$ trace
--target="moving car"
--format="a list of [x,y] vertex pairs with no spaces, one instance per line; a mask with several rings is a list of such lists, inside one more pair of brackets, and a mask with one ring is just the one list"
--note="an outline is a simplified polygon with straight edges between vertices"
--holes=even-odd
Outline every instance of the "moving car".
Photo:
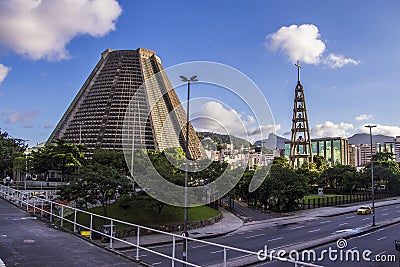
[[368,206],[362,206],[357,210],[357,214],[362,215],[370,214],[372,213],[372,209]]

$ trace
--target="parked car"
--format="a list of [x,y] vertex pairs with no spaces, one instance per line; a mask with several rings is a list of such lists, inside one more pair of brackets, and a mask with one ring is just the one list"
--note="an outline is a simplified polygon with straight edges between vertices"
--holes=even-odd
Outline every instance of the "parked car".
[[372,213],[372,209],[368,206],[363,206],[358,209],[357,210],[357,214],[362,215],[370,214]]

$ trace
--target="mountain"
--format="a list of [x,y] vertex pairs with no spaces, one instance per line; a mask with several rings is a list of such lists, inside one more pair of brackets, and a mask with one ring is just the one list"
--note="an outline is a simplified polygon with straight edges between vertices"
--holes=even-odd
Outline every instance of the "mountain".
[[241,138],[235,137],[237,136],[218,134],[219,133],[203,132],[197,132],[198,137],[202,140],[206,138],[210,138],[212,140],[216,143],[219,144],[227,143],[228,144],[232,143],[235,148],[246,147],[252,147],[251,143]]
[[290,140],[276,135],[274,133],[270,133],[267,139],[259,140],[254,143],[255,146],[261,145],[261,143],[263,143],[263,147],[270,149],[284,149],[285,147],[284,141],[288,141]]
[[[348,138],[348,143],[351,144],[355,145],[366,144],[370,144],[370,135],[368,134],[364,134],[358,133],[360,134],[355,134],[352,136]],[[385,142],[392,142],[394,141],[394,137],[382,135],[380,134],[378,135],[373,135],[372,140],[373,144],[377,143],[378,142],[383,144]]]

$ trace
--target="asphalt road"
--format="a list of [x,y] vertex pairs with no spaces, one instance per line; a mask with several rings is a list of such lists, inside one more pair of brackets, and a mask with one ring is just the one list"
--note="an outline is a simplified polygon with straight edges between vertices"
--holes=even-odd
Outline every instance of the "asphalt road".
[[[328,267],[344,266],[367,267],[395,267],[399,266],[399,252],[395,250],[395,240],[400,240],[399,223],[391,226],[386,227],[351,238],[345,241],[341,240],[337,242],[328,244],[308,251],[307,253],[299,253],[298,259],[307,262],[309,262]],[[284,265],[280,262],[261,263],[255,266],[274,267],[287,266],[287,264]],[[292,258],[296,258],[297,254],[293,254]]]
[[[319,218],[290,224],[274,226],[268,226],[262,222],[243,226],[237,231],[221,237],[209,239],[208,241],[244,249],[251,251],[257,251],[262,250],[266,244],[269,249],[278,249],[290,245],[298,244],[325,237],[340,232],[360,232],[360,227],[372,224],[372,215],[357,215],[355,212],[331,217]],[[202,244],[198,242],[191,242],[189,246],[188,256],[191,262],[201,265],[215,264],[219,262],[223,259],[223,249],[220,248]],[[400,204],[376,208],[376,224],[388,220],[400,217]],[[159,256],[147,252],[143,252],[140,257],[145,262],[159,266],[170,266],[171,262]],[[172,246],[168,244],[151,247],[156,251],[171,255],[172,253]],[[242,253],[228,250],[227,259],[233,259],[246,256]],[[177,244],[176,255],[182,254],[182,246]],[[136,250],[128,251],[123,252],[131,256],[136,255]],[[368,235],[364,239],[369,240]]]
[[22,266],[33,267],[37,266],[44,267],[51,266],[49,267],[91,266],[95,267],[106,266],[138,266],[137,264],[123,257],[96,246],[74,235],[52,228],[11,204],[0,198],[0,266]]

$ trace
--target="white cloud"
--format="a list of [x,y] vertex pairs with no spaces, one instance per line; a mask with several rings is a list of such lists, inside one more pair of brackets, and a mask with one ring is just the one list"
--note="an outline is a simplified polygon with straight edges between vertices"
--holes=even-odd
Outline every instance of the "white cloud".
[[22,112],[10,110],[6,110],[2,112],[1,115],[6,117],[6,122],[9,123],[22,123],[31,122],[38,114],[38,113],[34,111]]
[[201,106],[201,109],[191,114],[192,122],[193,126],[199,131],[209,131],[224,134],[228,134],[243,138],[251,142],[261,139],[260,136],[264,138],[268,136],[269,133],[274,132],[280,129],[280,125],[257,125],[255,118],[245,114],[240,114],[234,109],[229,109],[220,103],[215,101],[209,101]]
[[373,116],[369,114],[362,114],[358,116],[355,118],[357,121],[365,121],[371,119],[372,119]]
[[336,55],[332,53],[331,53],[326,57],[324,58],[323,63],[330,67],[331,68],[340,68],[348,64],[358,65],[360,62],[360,61],[352,59],[353,58],[344,58],[344,56],[340,55]]
[[46,0],[16,0],[12,1],[0,1],[0,45],[35,60],[41,59],[58,60],[68,58],[68,52],[65,46],[76,36],[85,34],[96,37],[100,37],[115,29],[115,23],[122,11],[121,8],[116,0]]
[[305,24],[298,26],[299,25],[283,26],[277,32],[267,35],[267,40],[266,45],[273,51],[278,51],[287,55],[292,62],[299,60],[302,62],[309,64],[324,64],[332,68],[339,68],[349,64],[358,65],[359,61],[349,58],[345,58],[344,56],[331,53],[325,57],[323,55],[326,49],[326,45],[324,41],[320,39],[320,35],[318,27],[312,24]]
[[0,86],[8,74],[11,69],[10,67],[4,66],[4,65],[0,63]]
[[[400,136],[400,127],[398,126],[393,126],[377,125],[377,127],[374,127],[372,130],[373,135],[381,134],[383,135],[396,137],[394,136]],[[369,135],[369,128],[364,127],[366,126],[362,126],[358,128],[358,131],[362,133],[368,133]]]
[[352,134],[348,131],[353,129],[355,129],[354,128],[353,124],[342,122],[338,124],[336,124],[330,121],[326,121],[326,122],[322,124],[316,125],[311,130],[311,134],[313,138],[318,137],[338,137],[336,136],[342,137],[346,137]]

